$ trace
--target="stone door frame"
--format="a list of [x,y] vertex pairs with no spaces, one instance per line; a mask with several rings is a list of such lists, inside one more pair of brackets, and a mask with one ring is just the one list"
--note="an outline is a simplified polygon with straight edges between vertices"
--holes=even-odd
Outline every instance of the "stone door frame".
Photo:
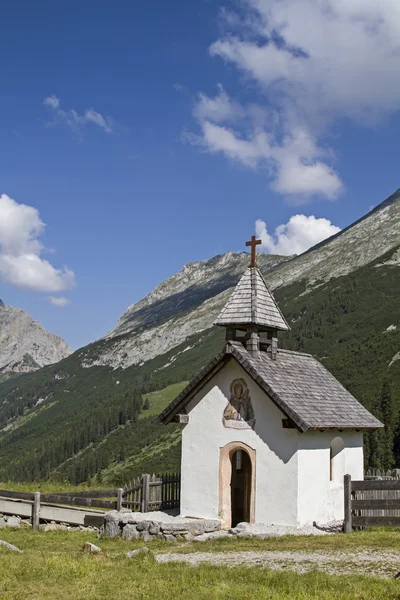
[[231,528],[232,511],[231,506],[231,488],[232,466],[231,460],[234,453],[238,450],[242,450],[246,452],[250,460],[251,468],[250,499],[250,523],[255,523],[255,504],[256,460],[256,450],[242,442],[237,441],[231,442],[220,448],[219,459],[219,496],[218,517],[222,522],[222,528]]

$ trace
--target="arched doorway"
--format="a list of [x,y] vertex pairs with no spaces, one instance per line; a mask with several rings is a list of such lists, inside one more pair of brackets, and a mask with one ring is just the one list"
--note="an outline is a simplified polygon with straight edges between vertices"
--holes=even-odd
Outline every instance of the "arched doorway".
[[231,455],[231,465],[232,469],[231,474],[231,526],[234,527],[241,522],[250,522],[251,479],[251,462],[249,456],[246,451],[242,449],[238,449]]
[[234,526],[243,520],[254,524],[255,516],[255,481],[256,451],[248,445],[241,442],[231,442],[220,449],[219,480],[219,518],[221,519],[223,527],[228,528]]

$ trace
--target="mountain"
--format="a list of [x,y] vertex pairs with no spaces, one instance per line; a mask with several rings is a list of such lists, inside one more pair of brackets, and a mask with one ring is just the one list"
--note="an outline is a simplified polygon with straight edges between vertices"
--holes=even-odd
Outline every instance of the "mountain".
[[[80,482],[96,475],[99,482],[123,483],[130,477],[142,472],[159,472],[179,468],[180,432],[178,426],[159,426],[154,417],[223,345],[224,331],[211,325],[248,263],[248,253],[229,253],[209,260],[187,265],[178,273],[165,281],[143,300],[127,309],[113,330],[100,340],[81,349],[58,363],[0,384],[0,479],[30,480],[50,477]],[[377,413],[382,410],[379,401],[385,381],[391,389],[394,411],[400,409],[400,195],[400,190],[350,227],[297,257],[259,256],[258,261],[263,273],[291,327],[291,331],[280,335],[279,342],[283,347],[313,353],[368,408]],[[366,462],[379,465],[378,439],[366,437]],[[400,423],[396,415],[397,424],[393,424],[395,458],[400,461]]]
[[[194,334],[210,328],[227,292],[234,287],[242,275],[248,263],[248,253],[229,253],[217,256],[209,260],[186,264],[181,271],[164,281],[152,292],[138,303],[129,307],[119,320],[115,328],[103,338],[104,345],[100,355],[94,361],[89,357],[82,362],[83,366],[101,365],[125,368],[132,365],[140,364],[170,350]],[[259,255],[260,266],[265,274],[289,259],[286,257],[271,255]]]
[[25,373],[35,371],[46,365],[55,363],[70,355],[72,351],[62,338],[48,332],[24,310],[6,305],[0,299],[0,376],[13,373]]
[[[180,272],[164,281],[151,293],[138,303],[129,307],[119,320],[116,326],[105,338],[100,352],[94,360],[89,356],[83,360],[83,366],[103,365],[116,367],[140,364],[173,348],[193,334],[210,328],[248,264],[248,253],[229,253],[209,260],[185,265]],[[335,277],[345,275],[370,262],[399,243],[400,189],[395,194],[353,225],[299,256],[285,257],[259,254],[258,262],[272,291],[303,279],[307,279],[307,291]]]

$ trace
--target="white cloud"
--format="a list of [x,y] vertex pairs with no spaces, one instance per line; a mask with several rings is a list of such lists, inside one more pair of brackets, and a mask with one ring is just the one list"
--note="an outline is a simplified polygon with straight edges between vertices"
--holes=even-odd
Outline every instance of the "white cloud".
[[309,132],[299,127],[295,128],[278,143],[271,134],[261,130],[256,131],[246,138],[230,128],[215,124],[207,120],[201,122],[202,132],[202,137],[196,139],[196,143],[201,143],[212,153],[221,152],[232,159],[234,159],[251,168],[265,167],[270,171],[271,185],[277,192],[289,196],[296,196],[298,203],[305,201],[314,194],[321,194],[330,199],[335,199],[343,187],[340,177],[332,167],[321,159],[326,153],[318,147]]
[[399,108],[400,96],[400,84],[398,77],[400,62],[399,42],[400,30],[400,5],[397,0],[381,0],[377,2],[366,2],[362,0],[245,0],[246,14],[253,17],[245,31],[218,40],[209,48],[212,55],[217,55],[234,64],[265,88],[273,89],[276,94],[283,94],[309,118],[345,116],[362,120],[379,118]]
[[194,110],[195,116],[201,121],[210,120],[214,122],[225,122],[231,120],[235,120],[243,116],[244,111],[240,104],[231,100],[221,85],[218,85],[219,92],[217,96],[213,98],[210,98],[202,93],[199,94]]
[[89,109],[85,111],[84,119],[88,124],[89,122],[93,123],[97,125],[103,129],[108,133],[112,133],[112,125],[110,117],[105,117],[92,109]]
[[6,282],[17,287],[48,293],[60,292],[72,288],[75,282],[74,273],[67,268],[57,269],[48,261],[44,259],[41,255],[45,249],[39,239],[44,230],[45,225],[41,219],[38,210],[31,206],[19,204],[4,193],[0,197],[0,278]]
[[83,127],[90,123],[94,124],[102,129],[107,133],[113,133],[113,123],[111,117],[106,117],[92,108],[85,110],[83,114],[79,114],[76,110],[70,109],[66,111],[60,108],[60,100],[54,95],[45,98],[43,104],[48,107],[51,111],[55,120],[66,124],[70,127],[77,133],[79,133]]
[[316,194],[334,200],[344,188],[341,179],[334,167],[334,155],[326,143],[329,127],[338,119],[352,119],[363,125],[375,124],[400,109],[400,43],[400,3],[396,0],[367,1],[363,0],[243,0],[238,6],[237,14],[222,10],[221,17],[225,33],[210,46],[210,55],[221,59],[240,70],[242,87],[239,93],[247,97],[252,93],[257,102],[245,105],[231,98],[221,86],[215,98],[200,93],[195,102],[194,113],[202,132],[196,141],[212,152],[220,152],[253,168],[266,168],[273,189],[281,194],[305,201]]
[[59,98],[54,95],[52,95],[47,97],[46,97],[43,102],[44,105],[52,108],[55,109],[59,108],[60,104],[60,102]]
[[[203,135],[188,139],[202,145],[212,153],[221,152],[230,158],[238,161],[250,168],[264,168],[268,170],[272,186],[277,192],[289,197],[295,196],[297,203],[306,202],[313,194],[320,194],[330,199],[335,199],[342,190],[343,184],[337,172],[324,159],[329,155],[328,151],[318,146],[317,141],[305,124],[300,125],[292,115],[290,126],[281,123],[280,117],[275,111],[265,110],[253,104],[245,107],[230,99],[221,86],[218,95],[212,99],[200,93],[194,108],[194,114],[200,125]],[[279,136],[278,130],[284,127],[288,130]],[[234,121],[236,129],[231,128]]]
[[54,305],[59,307],[63,307],[69,304],[70,304],[70,300],[64,297],[59,297],[49,296],[49,301]]
[[188,88],[184,85],[180,83],[176,83],[174,84],[173,85],[173,89],[178,92],[187,92],[188,90]]
[[272,235],[268,234],[266,223],[262,220],[257,220],[255,226],[257,236],[261,239],[263,248],[270,253],[284,255],[300,254],[318,243],[339,232],[340,228],[334,225],[328,220],[324,218],[317,218],[312,215],[308,217],[302,214],[298,214],[291,217],[288,223],[278,226]]
[[206,121],[202,124],[203,136],[202,140],[211,152],[216,152],[220,151],[229,157],[240,161],[247,166],[256,168],[262,160],[266,158],[269,151],[268,143],[264,134],[260,134],[248,140],[242,138],[230,129]]

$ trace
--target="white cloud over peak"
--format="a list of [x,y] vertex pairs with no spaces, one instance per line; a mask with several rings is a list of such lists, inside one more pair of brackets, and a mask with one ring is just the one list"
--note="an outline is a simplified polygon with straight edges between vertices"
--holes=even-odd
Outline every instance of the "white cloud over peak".
[[64,297],[59,297],[49,296],[49,301],[54,305],[59,307],[63,307],[68,305],[70,304],[70,300]]
[[400,3],[396,0],[367,1],[363,0],[242,0],[236,12],[222,11],[221,18],[226,33],[211,45],[210,54],[237,68],[241,76],[239,94],[247,97],[252,89],[256,100],[252,105],[244,104],[233,98],[220,86],[215,98],[202,93],[195,99],[194,114],[202,130],[196,141],[212,152],[220,152],[252,168],[266,168],[273,190],[297,201],[306,201],[315,194],[332,200],[342,192],[343,184],[334,164],[334,154],[327,144],[329,129],[337,119],[349,118],[362,125],[375,124],[400,109]]
[[334,225],[328,220],[324,218],[317,218],[312,215],[308,217],[302,214],[298,214],[291,217],[288,223],[278,226],[272,235],[268,233],[266,223],[262,220],[257,220],[255,225],[256,235],[262,240],[262,246],[268,253],[284,255],[300,254],[318,243],[339,232],[340,228]]
[[45,225],[41,219],[38,210],[31,206],[19,204],[4,193],[0,197],[0,276],[5,282],[20,288],[49,293],[60,292],[72,288],[75,282],[74,273],[67,268],[57,269],[48,261],[41,256],[45,249],[39,238],[44,231]]
[[52,114],[55,122],[59,122],[64,123],[73,129],[76,133],[80,133],[83,127],[90,123],[99,127],[107,133],[113,133],[113,123],[111,117],[105,116],[91,108],[85,110],[83,114],[80,114],[74,109],[65,110],[61,108],[61,104],[59,98],[55,94],[47,97],[43,99],[43,104],[48,107]]

